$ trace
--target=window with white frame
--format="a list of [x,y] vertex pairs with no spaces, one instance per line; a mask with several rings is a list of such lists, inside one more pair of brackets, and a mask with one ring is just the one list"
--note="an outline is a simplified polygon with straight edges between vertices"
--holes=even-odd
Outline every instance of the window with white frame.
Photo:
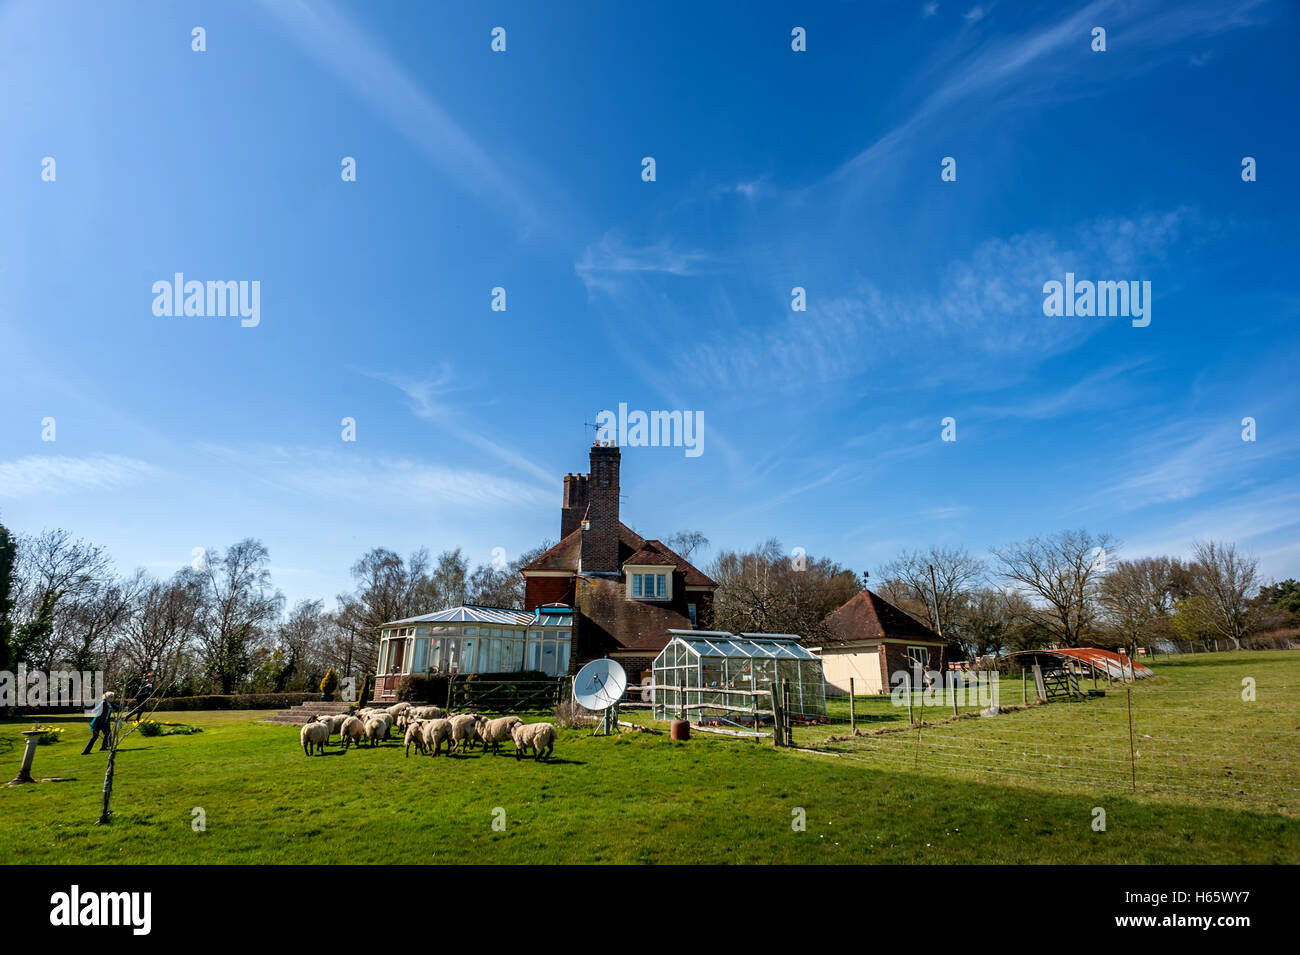
[[569,667],[571,636],[571,631],[534,630],[529,632],[525,668],[529,670],[540,671],[548,676],[561,676],[567,674]]
[[671,600],[671,571],[664,568],[628,568],[627,575],[628,598],[646,600]]

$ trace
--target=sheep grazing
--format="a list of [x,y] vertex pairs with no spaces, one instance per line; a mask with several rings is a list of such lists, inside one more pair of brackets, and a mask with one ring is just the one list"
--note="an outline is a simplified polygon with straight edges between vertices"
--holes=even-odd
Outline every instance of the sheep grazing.
[[514,726],[523,723],[518,716],[507,716],[493,720],[479,717],[479,735],[484,745],[485,752],[490,745],[493,752],[499,752],[501,742],[511,738],[511,732]]
[[411,746],[414,744],[418,754],[424,754],[426,750],[424,739],[424,721],[413,721],[406,727],[404,736],[405,754],[409,759]]
[[386,710],[395,720],[407,710],[411,708],[411,704],[407,702],[400,702],[387,707]]
[[328,726],[331,735],[339,733],[343,723],[347,718],[346,714],[334,714],[330,715],[322,715],[315,717],[318,721]]
[[354,716],[350,716],[345,719],[340,728],[341,741],[345,752],[351,742],[360,745],[366,736],[365,725],[362,720]]
[[478,732],[478,718],[474,715],[465,714],[452,717],[449,721],[451,729],[452,750],[462,754],[467,746],[471,746],[475,740],[480,738]]
[[534,751],[534,759],[539,760],[545,756],[549,757],[553,751],[556,734],[555,727],[549,723],[521,724],[514,725],[511,731],[511,735],[515,746],[516,759],[522,758],[524,751],[531,746]]
[[311,756],[314,747],[318,754],[324,754],[329,735],[329,727],[325,724],[314,720],[305,724],[300,731],[300,740],[306,755]]
[[446,715],[440,707],[429,705],[422,706],[414,706],[405,711],[409,718],[426,719],[424,720],[441,718]]
[[439,755],[443,743],[448,742],[450,752],[451,734],[451,721],[444,719],[435,719],[422,722],[424,748],[435,757]]
[[368,740],[372,748],[378,745],[380,741],[386,737],[388,726],[385,721],[377,717],[372,717],[365,722],[364,727],[366,740]]

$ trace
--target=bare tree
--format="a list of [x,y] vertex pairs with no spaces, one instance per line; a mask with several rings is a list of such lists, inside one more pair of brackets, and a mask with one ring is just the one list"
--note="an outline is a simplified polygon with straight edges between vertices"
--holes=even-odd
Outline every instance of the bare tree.
[[1189,568],[1175,557],[1149,557],[1116,563],[1104,577],[1099,588],[1099,601],[1115,646],[1125,647],[1131,656],[1135,655],[1139,643],[1170,639],[1174,636],[1173,621],[1178,602],[1189,594],[1191,574]]
[[204,599],[201,611],[199,633],[209,675],[219,684],[221,693],[232,693],[251,670],[251,653],[259,641],[267,637],[267,629],[279,615],[283,600],[279,592],[272,589],[268,566],[269,554],[263,543],[247,537],[222,553],[214,550],[206,554],[206,568],[202,572]]
[[1210,631],[1232,640],[1236,649],[1242,649],[1242,640],[1253,630],[1256,620],[1256,611],[1248,596],[1259,587],[1258,558],[1237,553],[1236,544],[1209,542],[1195,543],[1192,583],[1195,593],[1201,598]]
[[1098,591],[1108,560],[1112,559],[1120,543],[1107,533],[1092,534],[1084,530],[1064,530],[1047,537],[1033,538],[992,551],[1003,578],[1030,599],[1030,620],[1049,630],[1064,646],[1079,646],[1089,639],[1096,625]]
[[277,631],[277,649],[283,657],[283,663],[275,674],[272,692],[282,692],[293,680],[308,687],[322,676],[325,668],[322,663],[327,626],[322,601],[304,599],[297,603]]
[[440,609],[435,589],[429,577],[429,559],[427,550],[417,550],[406,560],[396,553],[384,548],[373,548],[361,557],[351,568],[356,590],[338,596],[338,609],[329,619],[338,629],[333,641],[336,658],[341,657],[340,675],[345,676],[374,669],[378,644],[377,632],[381,624]]
[[470,576],[467,587],[469,604],[523,610],[525,603],[525,579],[520,571],[553,545],[553,541],[547,540],[539,546],[520,554],[505,567],[497,567],[487,564],[479,565]]
[[860,586],[858,576],[830,559],[805,556],[797,565],[787,557],[778,541],[770,539],[748,553],[723,552],[710,564],[708,574],[719,584],[714,596],[714,626],[723,630],[754,632],[791,633],[816,640],[825,637],[823,619],[859,592]]
[[14,615],[16,620],[13,654],[15,662],[22,661],[49,670],[61,657],[70,657],[74,640],[68,632],[68,623],[75,618],[75,605],[94,600],[96,593],[112,578],[112,561],[102,548],[74,538],[66,530],[56,529],[19,540],[15,573]]
[[920,618],[932,630],[948,635],[958,612],[967,599],[971,590],[983,580],[986,572],[984,561],[963,550],[935,546],[926,551],[903,552],[881,570],[889,585],[890,592],[904,601],[904,609],[918,606],[924,608],[924,616]]
[[710,542],[704,534],[695,530],[679,530],[662,541],[673,551],[685,560],[690,561],[692,553],[698,549],[708,548]]

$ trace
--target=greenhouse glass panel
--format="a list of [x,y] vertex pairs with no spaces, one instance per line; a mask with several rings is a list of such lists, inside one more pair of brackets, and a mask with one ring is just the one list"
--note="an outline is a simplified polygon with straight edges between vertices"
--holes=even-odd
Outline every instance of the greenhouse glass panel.
[[756,697],[754,691],[768,691],[777,680],[787,680],[790,690],[790,706],[796,718],[823,718],[826,712],[821,659],[798,644],[798,636],[782,634],[771,635],[671,630],[671,640],[654,661],[653,713],[656,719],[677,719],[684,709],[686,718],[702,726],[731,726],[746,730],[754,729],[753,709],[770,710],[772,701],[766,692]]

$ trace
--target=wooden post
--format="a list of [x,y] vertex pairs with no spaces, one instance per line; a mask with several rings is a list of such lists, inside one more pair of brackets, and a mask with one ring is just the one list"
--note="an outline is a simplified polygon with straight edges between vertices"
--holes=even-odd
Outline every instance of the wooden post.
[[851,734],[856,734],[855,686],[854,678],[850,677],[849,682],[850,723],[851,729]]
[[679,715],[679,719],[684,721],[687,719],[686,712],[686,684],[685,677],[679,675],[678,685],[679,691],[678,703]]
[[1028,671],[1022,664],[1022,705],[1027,705],[1028,700],[1027,695],[1027,677]]
[[775,681],[770,684],[771,706],[773,717],[773,738],[775,747],[779,747],[783,746],[783,734],[781,726],[781,710],[778,689],[778,685]]
[[914,723],[913,712],[913,688],[911,672],[906,672],[907,690],[907,700],[909,724]]
[[1132,791],[1136,793],[1136,777],[1135,754],[1135,748],[1132,719],[1132,710],[1131,687],[1126,690],[1127,697],[1130,756],[1132,787]]
[[1038,664],[1033,664],[1033,672],[1035,677],[1036,691],[1036,695],[1039,700],[1045,701],[1048,699],[1041,666]]
[[[758,740],[759,724],[758,713],[757,694],[751,697],[751,712],[752,727],[754,734],[754,739],[757,744]],[[728,695],[727,699],[731,699]]]
[[949,675],[950,691],[952,695],[952,705],[954,717],[958,716],[958,699],[957,684],[959,671],[949,671]]

